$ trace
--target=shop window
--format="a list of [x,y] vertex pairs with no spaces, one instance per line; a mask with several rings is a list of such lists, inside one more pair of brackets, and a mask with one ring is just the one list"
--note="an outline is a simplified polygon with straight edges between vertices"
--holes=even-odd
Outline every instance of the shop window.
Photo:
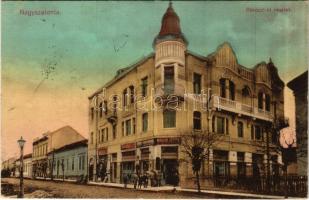
[[197,111],[194,111],[193,114],[193,128],[196,130],[201,130],[201,112]]
[[243,122],[238,122],[238,127],[237,125],[238,131],[238,137],[241,137],[242,139],[243,135]]
[[194,73],[193,78],[193,84],[194,94],[201,94],[201,75],[196,73]]
[[237,152],[237,175],[240,179],[240,177],[245,177],[246,175],[246,169],[245,156],[244,152]]
[[147,132],[148,128],[148,113],[143,113],[142,118],[142,130],[143,132]]
[[164,110],[163,113],[163,127],[166,128],[171,128],[176,127],[176,111],[174,110]]
[[142,90],[142,96],[145,97],[147,96],[147,91],[148,81],[148,77],[147,76],[141,80],[142,82],[141,88]]
[[125,121],[126,133],[127,137],[129,135],[131,135],[131,120],[130,119]]
[[220,177],[224,176],[225,177],[229,176],[229,174],[230,168],[229,170],[230,165],[228,161],[228,151],[214,150],[213,152],[214,166],[213,164],[214,170],[214,176],[216,177]]
[[174,67],[172,66],[168,66],[164,67],[164,93],[167,94],[173,94],[174,92],[175,83],[173,82],[175,81],[174,78]]

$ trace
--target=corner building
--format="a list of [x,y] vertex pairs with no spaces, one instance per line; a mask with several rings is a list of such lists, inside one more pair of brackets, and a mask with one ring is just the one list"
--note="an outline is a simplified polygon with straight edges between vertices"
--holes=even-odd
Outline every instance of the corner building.
[[[257,173],[261,175],[275,171],[279,174],[279,166],[281,162],[281,155],[277,151],[277,135],[271,132],[271,128],[275,126],[278,120],[283,118],[283,92],[284,84],[279,77],[277,70],[272,61],[259,63],[251,69],[240,65],[230,44],[225,42],[217,48],[215,52],[207,56],[199,55],[188,50],[188,42],[181,30],[179,18],[170,3],[162,19],[160,32],[153,41],[154,52],[143,58],[136,63],[125,68],[118,70],[116,76],[95,92],[89,98],[89,120],[88,171],[89,179],[95,181],[122,182],[122,177],[129,173],[141,173],[154,170],[160,178],[161,185],[173,183],[175,173],[179,175],[179,185],[193,185],[194,178],[191,165],[183,161],[186,157],[181,150],[181,134],[194,131],[214,132],[223,135],[223,142],[211,149],[209,161],[205,161],[201,169],[202,183],[204,177],[215,175],[228,177],[253,176]],[[171,105],[177,104],[179,109],[168,109],[167,103]]]

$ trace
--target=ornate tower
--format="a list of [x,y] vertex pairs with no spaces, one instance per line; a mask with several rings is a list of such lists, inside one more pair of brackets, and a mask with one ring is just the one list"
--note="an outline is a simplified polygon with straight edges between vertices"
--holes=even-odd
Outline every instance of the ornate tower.
[[186,49],[187,44],[188,44],[186,39],[181,31],[180,22],[179,18],[172,6],[171,1],[162,19],[161,24],[161,28],[159,33],[154,40],[153,45],[155,49],[156,56],[155,57],[155,67],[159,66],[160,64],[169,63],[176,63],[184,66],[185,62],[185,55],[184,53]]
[[162,19],[161,24],[161,28],[159,34],[155,38],[153,42],[153,46],[155,50],[155,71],[156,89],[157,93],[166,94],[172,94],[183,93],[184,88],[185,62],[185,54],[186,48],[188,43],[185,37],[181,31],[179,18],[172,7],[171,1]]

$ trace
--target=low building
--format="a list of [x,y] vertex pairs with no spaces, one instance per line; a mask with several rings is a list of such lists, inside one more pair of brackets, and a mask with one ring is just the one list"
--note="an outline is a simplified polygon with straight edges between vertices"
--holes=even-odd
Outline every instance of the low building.
[[84,140],[85,138],[74,129],[70,126],[65,126],[63,127],[58,129],[52,132],[50,132],[44,133],[42,137],[34,139],[33,144],[33,152],[32,156],[33,156],[32,162],[33,166],[33,176],[36,177],[47,177],[51,176],[51,163],[48,162],[48,158],[47,154],[52,151],[66,145],[74,143],[78,141]]
[[307,154],[308,148],[307,149],[308,131],[308,77],[308,71],[306,71],[289,82],[287,85],[291,90],[292,88],[295,98],[295,108],[296,124],[297,150],[297,170],[299,175],[307,175],[308,158],[308,152]]
[[15,162],[16,158],[14,157],[12,157],[2,162],[2,166],[1,169],[9,170],[10,171],[10,175],[13,176],[15,175]]
[[89,141],[85,139],[85,140],[80,141],[69,144],[54,150],[48,153],[48,160],[52,167],[53,165],[52,173],[54,178],[69,179],[78,179],[81,177],[86,177],[87,173],[87,141]]
[[[23,160],[24,164],[23,173],[23,177],[28,178],[32,178],[32,155],[31,153],[29,154],[24,155]],[[15,177],[19,177],[20,175],[20,159],[17,159],[15,162]]]

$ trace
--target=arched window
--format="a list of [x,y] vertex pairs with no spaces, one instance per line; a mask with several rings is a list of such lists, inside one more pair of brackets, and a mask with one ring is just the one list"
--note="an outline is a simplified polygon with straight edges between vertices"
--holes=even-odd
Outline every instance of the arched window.
[[127,92],[127,88],[123,90],[123,106],[127,106],[127,95],[128,97]]
[[259,109],[263,109],[263,94],[264,93],[260,92],[258,94],[258,107]]
[[134,95],[134,86],[131,85],[129,88],[130,90],[130,102],[131,104],[134,103],[135,96]]
[[102,101],[99,105],[99,109],[100,117],[104,116],[103,115],[103,104]]
[[242,90],[242,102],[243,104],[251,106],[251,92],[248,86],[245,86]]
[[265,97],[265,109],[268,111],[270,111],[270,95],[266,94]]
[[201,112],[198,111],[194,111],[193,114],[193,128],[197,130],[200,130],[201,128]]
[[227,80],[223,79],[220,79],[220,97],[221,97],[225,98],[226,96],[226,88],[225,81]]

